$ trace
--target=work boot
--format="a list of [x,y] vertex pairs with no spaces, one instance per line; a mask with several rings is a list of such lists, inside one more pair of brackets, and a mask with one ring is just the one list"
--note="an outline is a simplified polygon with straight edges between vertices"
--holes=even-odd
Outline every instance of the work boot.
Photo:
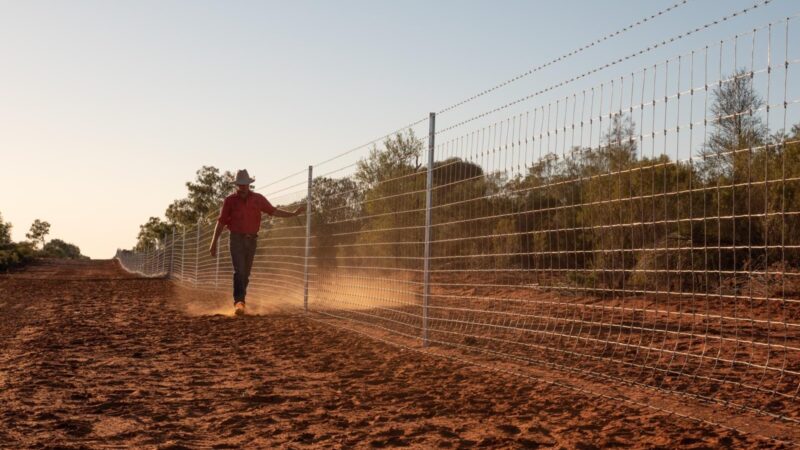
[[241,316],[245,314],[245,303],[243,302],[235,302],[235,313],[237,316]]

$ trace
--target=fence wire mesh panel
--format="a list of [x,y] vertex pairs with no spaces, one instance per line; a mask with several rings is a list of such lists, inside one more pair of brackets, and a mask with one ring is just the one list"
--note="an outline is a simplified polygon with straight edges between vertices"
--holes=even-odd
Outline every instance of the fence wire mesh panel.
[[328,163],[314,168],[322,174],[313,180],[311,188],[312,210],[311,252],[313,267],[310,285],[309,308],[329,316],[377,326],[415,337],[422,336],[424,247],[426,196],[425,144],[417,137],[428,124],[424,122],[400,133],[367,147],[369,154],[355,163],[331,168]]
[[[597,80],[589,77],[666,44],[656,45],[486,111],[465,109],[479,94],[388,135],[317,164],[310,186],[303,171],[262,190],[273,204],[289,209],[309,202],[308,219],[264,219],[248,292],[278,304],[303,306],[306,286],[308,309],[316,315],[378,331],[387,339],[415,340],[424,345],[453,348],[507,364],[542,367],[741,408],[796,422],[800,420],[800,125],[799,17],[793,16],[649,65]],[[192,227],[171,232],[156,248],[117,252],[121,264],[130,271],[168,277],[188,286],[230,293],[233,275],[226,231],[215,259],[208,251],[217,215],[211,214]]]
[[[231,294],[233,283],[233,268],[230,251],[230,232],[226,230],[220,236],[217,255],[212,257],[209,248],[213,237],[219,208],[198,220],[195,225],[168,235],[153,248],[136,251],[119,250],[116,256],[125,269],[148,276],[167,276],[183,286],[201,290]],[[257,249],[247,290],[249,299],[257,299],[260,303],[269,302],[274,305],[302,305],[304,284],[306,218],[302,216],[290,219],[281,219],[264,216],[262,220]],[[277,191],[272,194],[267,194],[274,205],[283,208],[292,209],[305,200],[307,190],[288,192]]]
[[786,133],[787,117],[796,117],[797,94],[788,87],[798,85],[790,55],[790,19],[725,40],[563,96],[477,128],[462,130],[473,121],[447,129],[447,139],[437,138],[433,194],[430,321],[430,341],[480,351],[488,354],[673,392],[798,420],[797,395],[800,370],[798,307],[800,287],[797,189],[800,157],[797,130]]
[[[258,248],[248,291],[256,292],[272,300],[276,305],[299,307],[303,305],[304,285],[306,219],[302,215],[295,218],[283,219],[274,219],[262,225],[262,235],[259,239]],[[295,185],[274,193],[269,198],[283,209],[292,210],[305,201],[307,180],[301,175]]]

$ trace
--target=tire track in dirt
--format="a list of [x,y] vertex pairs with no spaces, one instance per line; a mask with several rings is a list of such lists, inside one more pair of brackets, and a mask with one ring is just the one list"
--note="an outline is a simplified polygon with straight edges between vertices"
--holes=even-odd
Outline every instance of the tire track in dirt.
[[351,447],[472,448],[594,448],[614,446],[641,448],[782,447],[776,443],[642,409],[599,401],[594,397],[491,373],[466,365],[428,357],[308,320],[292,310],[242,318],[197,314],[198,305],[207,305],[208,312],[218,310],[227,300],[180,289],[166,280],[137,278],[127,275],[112,260],[74,263],[42,263],[16,274],[0,276],[0,447],[63,448],[338,448]]

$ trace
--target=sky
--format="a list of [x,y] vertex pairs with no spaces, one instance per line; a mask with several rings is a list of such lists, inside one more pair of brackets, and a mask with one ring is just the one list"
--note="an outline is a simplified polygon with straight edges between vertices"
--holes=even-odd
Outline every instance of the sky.
[[[186,195],[185,184],[203,164],[230,170],[247,168],[261,186],[295,173],[288,183],[304,179],[305,168],[391,132],[600,37],[676,3],[681,0],[565,0],[561,1],[477,0],[206,1],[76,1],[0,0],[0,215],[14,226],[11,238],[22,241],[34,218],[51,222],[51,237],[74,243],[92,258],[110,258],[117,249],[134,246],[139,226],[151,216],[162,216],[167,204]],[[752,0],[690,0],[673,11],[580,54],[488,94],[441,119],[443,125],[503,103],[756,2]],[[774,0],[768,5],[626,63],[628,71],[800,12],[800,0]],[[322,165],[322,170],[335,169],[339,161]]]

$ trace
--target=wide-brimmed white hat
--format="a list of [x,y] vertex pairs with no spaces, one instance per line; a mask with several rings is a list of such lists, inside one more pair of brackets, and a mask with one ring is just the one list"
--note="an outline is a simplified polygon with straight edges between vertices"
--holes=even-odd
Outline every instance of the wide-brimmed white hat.
[[236,175],[235,184],[238,185],[249,185],[255,181],[255,179],[250,177],[246,169],[242,170],[239,170]]

